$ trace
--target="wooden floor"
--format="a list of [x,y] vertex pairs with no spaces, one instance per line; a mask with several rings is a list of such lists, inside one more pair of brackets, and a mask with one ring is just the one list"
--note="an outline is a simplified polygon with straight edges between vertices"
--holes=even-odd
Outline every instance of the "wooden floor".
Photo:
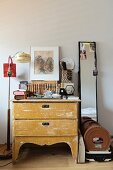
[[[75,164],[74,160],[73,160],[71,155],[70,148],[66,145],[61,146],[63,147],[56,145],[52,146],[48,146],[50,147],[42,146],[44,147],[39,146],[35,147],[26,147],[22,148],[20,152],[19,157],[15,165],[14,165],[11,163],[6,166],[2,167],[0,167],[0,170],[24,170],[22,169],[29,170],[113,170],[113,161],[107,162],[90,162],[83,164]],[[0,166],[8,163],[12,161],[10,160],[0,160]]]

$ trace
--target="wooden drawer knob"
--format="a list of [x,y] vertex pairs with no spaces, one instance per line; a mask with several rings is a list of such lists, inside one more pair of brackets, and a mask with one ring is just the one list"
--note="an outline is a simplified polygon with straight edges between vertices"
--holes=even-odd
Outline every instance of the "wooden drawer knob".
[[49,126],[49,122],[42,122],[42,125],[45,126]]
[[43,107],[41,108],[49,108],[49,105],[45,104],[41,106]]

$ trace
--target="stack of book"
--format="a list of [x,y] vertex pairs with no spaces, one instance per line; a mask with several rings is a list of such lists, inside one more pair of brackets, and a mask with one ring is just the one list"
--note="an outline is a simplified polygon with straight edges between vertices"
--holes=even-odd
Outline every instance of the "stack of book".
[[23,99],[27,99],[27,94],[26,90],[22,89],[18,89],[20,90],[17,90],[13,92],[14,96],[14,99],[19,100]]

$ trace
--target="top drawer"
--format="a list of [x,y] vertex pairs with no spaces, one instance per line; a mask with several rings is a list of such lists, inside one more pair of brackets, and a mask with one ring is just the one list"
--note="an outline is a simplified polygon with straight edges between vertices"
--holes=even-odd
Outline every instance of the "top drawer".
[[65,118],[69,119],[70,117],[70,119],[77,118],[77,103],[14,103],[13,108],[13,117],[16,119],[38,119],[36,118],[41,119],[50,119],[50,118],[54,119]]

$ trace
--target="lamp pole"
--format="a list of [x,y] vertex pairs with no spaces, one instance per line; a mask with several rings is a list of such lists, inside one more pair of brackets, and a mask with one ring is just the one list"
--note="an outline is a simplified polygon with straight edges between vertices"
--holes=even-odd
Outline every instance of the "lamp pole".
[[10,150],[10,78],[12,75],[12,73],[10,68],[10,64],[9,62],[8,75],[9,86],[8,91],[8,105],[7,118],[7,150]]
[[11,115],[10,111],[11,113],[10,108],[10,81],[11,77],[16,77],[16,65],[17,64],[13,63],[12,58],[14,58],[14,57],[18,59],[15,61],[22,63],[30,62],[30,54],[24,53],[24,52],[22,53],[18,53],[20,54],[16,53],[16,55],[13,57],[9,56],[8,59],[8,63],[4,63],[3,66],[4,77],[8,77],[8,102],[7,117],[7,144],[5,145],[3,150],[1,151],[0,152],[0,158],[4,159],[9,158],[11,158],[12,154],[12,152],[10,144],[10,113]]

